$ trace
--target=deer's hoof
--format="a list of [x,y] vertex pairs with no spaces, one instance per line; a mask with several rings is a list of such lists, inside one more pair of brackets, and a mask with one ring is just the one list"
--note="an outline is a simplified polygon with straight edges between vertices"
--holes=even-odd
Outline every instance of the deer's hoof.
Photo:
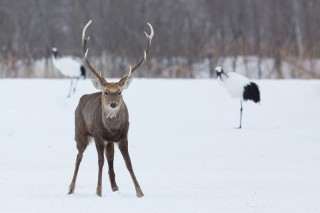
[[119,189],[117,185],[113,186],[112,187],[113,192],[118,191],[119,191]]
[[98,186],[96,191],[96,195],[100,197],[102,197],[102,187],[100,186],[101,187]]
[[137,192],[137,197],[140,198],[144,196],[143,192],[141,191],[139,192]]
[[75,189],[75,184],[70,184],[68,194],[73,194]]

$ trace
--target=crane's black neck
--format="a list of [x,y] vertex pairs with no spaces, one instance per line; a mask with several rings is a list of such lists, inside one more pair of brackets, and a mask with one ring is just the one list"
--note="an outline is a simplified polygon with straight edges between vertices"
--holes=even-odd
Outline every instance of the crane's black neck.
[[53,51],[53,55],[56,60],[58,57],[58,51]]
[[[229,77],[226,73],[222,72],[217,72],[217,74],[221,81],[222,81],[228,78]],[[224,76],[224,77],[223,78],[223,76]]]

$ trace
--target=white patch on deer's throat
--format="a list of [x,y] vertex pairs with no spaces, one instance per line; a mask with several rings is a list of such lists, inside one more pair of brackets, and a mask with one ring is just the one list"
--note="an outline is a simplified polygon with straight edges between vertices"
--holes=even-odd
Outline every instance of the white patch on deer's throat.
[[105,108],[106,118],[115,118],[117,115],[119,111],[120,107],[118,105],[116,108],[112,108],[108,106]]

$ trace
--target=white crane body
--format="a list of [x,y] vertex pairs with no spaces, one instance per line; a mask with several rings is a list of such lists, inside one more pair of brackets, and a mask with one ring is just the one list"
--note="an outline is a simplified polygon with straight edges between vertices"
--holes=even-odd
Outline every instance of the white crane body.
[[71,80],[68,97],[70,98],[73,85],[73,79],[76,79],[75,85],[73,89],[73,92],[75,92],[78,81],[81,77],[86,78],[86,71],[84,66],[79,62],[72,57],[71,56],[59,57],[58,56],[58,49],[54,47],[52,49],[53,54],[52,57],[52,61],[55,68],[60,71],[61,74],[63,75],[71,78]]
[[240,124],[239,128],[243,127],[242,126],[242,109],[243,111],[242,101],[245,101],[250,100],[256,103],[260,102],[260,93],[258,85],[256,83],[252,82],[246,77],[234,72],[225,73],[221,67],[216,67],[216,71],[218,78],[219,83],[224,87],[226,88],[230,96],[235,98],[239,98],[241,106],[240,111]]

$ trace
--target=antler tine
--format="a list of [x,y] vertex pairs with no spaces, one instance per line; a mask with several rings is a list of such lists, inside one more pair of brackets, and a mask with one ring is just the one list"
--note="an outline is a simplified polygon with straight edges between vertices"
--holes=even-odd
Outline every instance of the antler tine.
[[120,79],[118,83],[121,85],[124,85],[127,80],[133,78],[132,69],[131,65],[130,67],[129,65],[129,72]]
[[150,35],[148,35],[145,31],[146,38],[147,36],[148,43],[147,48],[144,52],[143,58],[134,66],[130,72],[131,73],[133,73],[145,60],[150,49],[152,39],[154,35],[154,31],[152,26],[151,24],[147,22],[148,25],[150,29]]
[[90,25],[92,22],[92,20],[89,20],[89,21],[85,26],[83,29],[82,34],[82,49],[83,59],[86,65],[95,77],[102,83],[107,83],[105,79],[102,76],[100,72],[100,76],[97,72],[90,64],[87,58],[88,52],[87,43],[90,38],[91,37],[86,37],[85,34],[87,29]]

